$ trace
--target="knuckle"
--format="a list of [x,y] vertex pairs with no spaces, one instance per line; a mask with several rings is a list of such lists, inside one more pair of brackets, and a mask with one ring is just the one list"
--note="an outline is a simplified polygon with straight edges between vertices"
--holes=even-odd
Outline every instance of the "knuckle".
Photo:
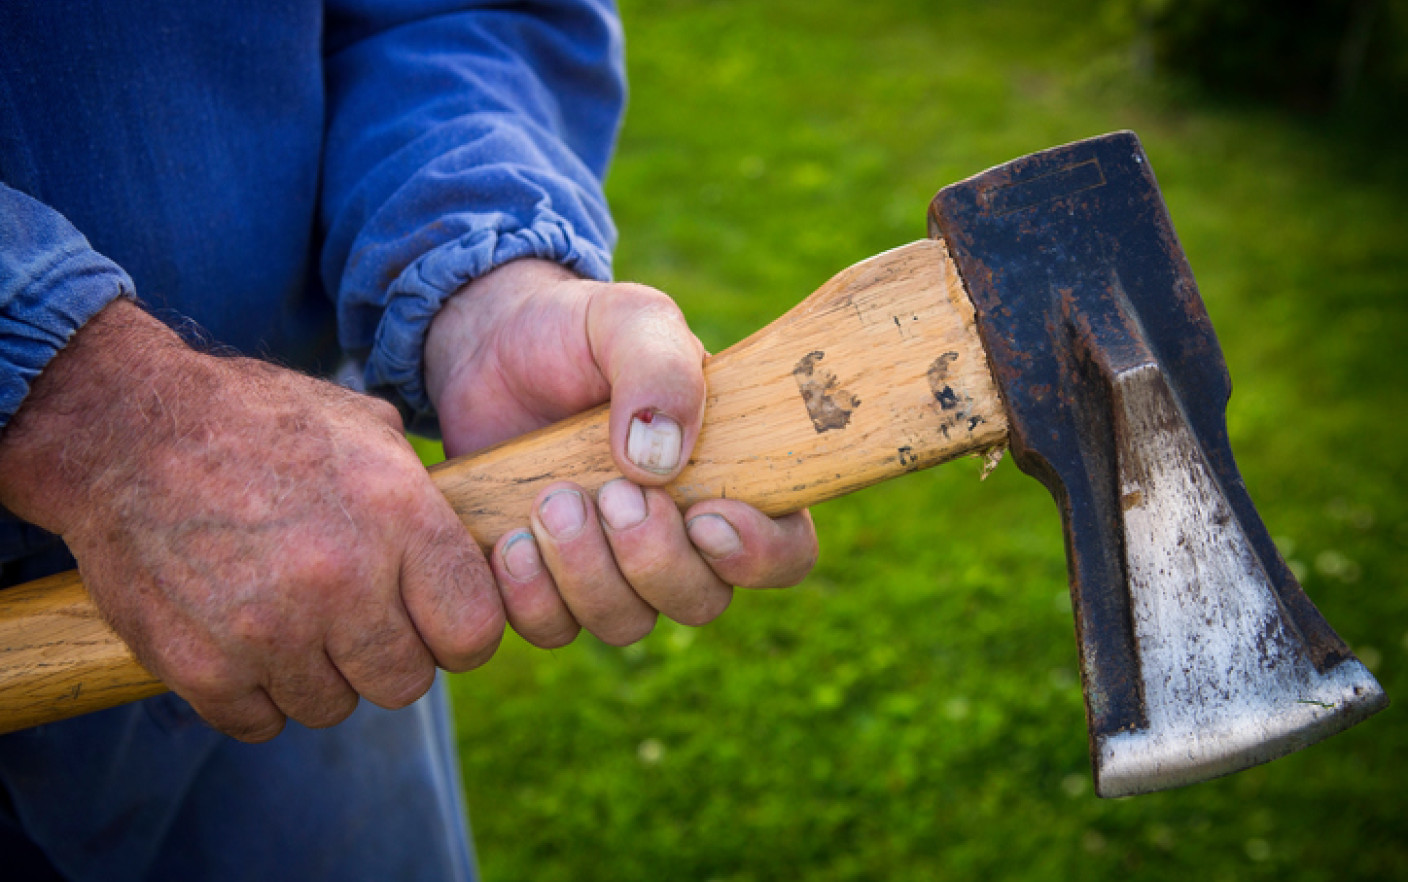
[[680,570],[674,565],[677,561],[671,554],[661,553],[643,557],[638,555],[628,560],[618,560],[623,576],[635,593],[648,600],[652,598],[666,598],[681,592],[681,588],[675,574]]
[[555,622],[532,628],[525,627],[514,629],[529,643],[539,648],[548,650],[562,648],[572,643],[581,632],[581,627],[574,622],[570,623],[558,623]]
[[479,551],[468,542],[466,532],[457,526],[453,542],[440,543],[442,562],[438,565],[424,564],[420,574],[421,588],[404,591],[412,616],[437,661],[449,671],[462,671],[480,665],[493,655],[501,640],[506,624],[506,612],[499,592],[495,590],[493,576]]
[[501,585],[502,598],[507,621],[524,640],[541,649],[553,649],[568,645],[575,640],[581,629],[552,585],[539,582],[528,585]]
[[819,544],[815,533],[808,522],[808,528],[805,532],[803,544],[791,560],[790,566],[786,571],[786,581],[782,584],[795,584],[805,578],[815,566],[819,556]]
[[412,704],[426,694],[434,683],[435,675],[435,667],[430,665],[423,665],[412,671],[405,672],[386,685],[384,691],[380,690],[375,698],[368,696],[370,700],[382,707],[391,710],[400,710]]
[[655,288],[636,283],[623,282],[611,284],[601,291],[605,311],[618,318],[628,318],[635,326],[648,329],[651,335],[670,340],[689,340],[699,356],[703,356],[704,348],[689,328],[687,319],[678,303],[667,294]]
[[751,556],[744,561],[734,580],[736,584],[754,588],[772,588],[792,586],[802,581],[814,567],[819,555],[819,546],[815,532],[809,520],[803,520],[794,525],[781,524],[782,532],[774,537],[765,550]]
[[214,728],[239,741],[253,743],[268,741],[278,735],[285,727],[286,717],[265,695],[256,689],[246,689],[222,695],[206,696],[181,694],[190,702],[193,709]]
[[433,647],[437,659],[445,669],[454,672],[461,672],[473,669],[487,662],[496,652],[501,642],[506,622],[502,608],[496,605],[487,611],[487,615],[477,617],[452,631]]
[[332,727],[346,720],[357,707],[359,698],[352,690],[339,690],[338,692],[324,696],[317,706],[296,714],[290,712],[289,716],[308,728],[318,729]]
[[371,396],[365,396],[365,400],[374,417],[379,420],[394,428],[399,432],[403,426],[401,415],[397,408],[384,399]]
[[428,483],[428,478],[422,471],[406,468],[397,457],[389,462],[380,462],[363,477],[359,476],[360,485],[354,492],[353,503],[374,512],[384,519],[388,516],[412,519],[414,523],[423,517],[427,493],[423,484]]
[[427,513],[426,521],[419,532],[422,547],[417,571],[421,578],[430,582],[452,586],[450,594],[457,597],[474,597],[484,593],[492,594],[490,587],[492,576],[487,560],[463,524],[452,516],[435,511]]
[[541,648],[555,648],[566,645],[574,639],[580,628],[554,597],[544,594],[521,600],[509,613],[508,620],[513,627],[525,640]]
[[170,671],[166,678],[173,691],[193,701],[232,701],[247,691],[247,687],[236,674],[234,666],[222,655],[211,650],[187,650],[167,658],[163,668]]
[[331,636],[327,648],[328,656],[352,690],[380,707],[397,709],[413,702],[428,689],[435,670],[430,652],[406,622],[391,618],[373,618],[339,630]]
[[277,706],[289,717],[310,728],[325,728],[341,722],[355,709],[358,697],[332,668],[321,668],[305,674],[285,674],[271,683],[269,691]]
[[562,603],[554,588],[543,584],[532,584],[528,585],[501,585],[502,600],[509,622],[516,627],[545,625],[554,621],[562,614]]
[[310,728],[331,728],[352,716],[359,698],[354,693],[346,699],[339,699],[337,703],[322,707],[315,712],[292,718]]
[[607,297],[613,306],[622,306],[630,308],[650,307],[680,313],[680,309],[673,299],[659,289],[637,282],[621,281],[604,286],[601,290],[602,294]]
[[[291,591],[304,598],[324,598],[334,596],[346,587],[363,581],[363,558],[355,551],[350,551],[338,537],[319,536],[305,538],[295,555],[287,563],[286,585]],[[277,627],[286,627],[285,622],[271,622]],[[265,609],[267,614],[272,615],[275,610]]]
[[282,713],[273,712],[261,719],[248,719],[223,725],[215,725],[234,739],[247,743],[263,743],[271,740],[281,733],[286,725],[286,719]]
[[658,619],[658,614],[652,609],[635,614],[621,616],[592,630],[597,638],[610,645],[620,647],[626,646],[642,640],[652,632]]
[[624,286],[641,308],[649,309],[658,313],[662,318],[678,323],[683,326],[688,324],[682,309],[674,299],[664,292],[652,287],[637,283],[628,283]]
[[492,637],[446,648],[436,647],[435,658],[443,668],[452,673],[461,673],[473,670],[493,658],[498,649],[498,644],[503,641],[503,631],[499,631]]
[[[638,536],[630,537],[629,541],[621,541],[621,537],[613,537],[612,553],[616,566],[628,584],[643,596],[679,592],[682,574],[692,574],[684,577],[692,579],[693,561],[696,556],[691,545],[677,540],[670,531],[675,528],[672,519],[655,517]],[[659,505],[652,505],[652,515],[659,510]],[[663,491],[651,491],[664,497]]]
[[791,560],[780,565],[766,576],[766,587],[782,587],[793,586],[805,579],[812,569],[815,562],[815,555],[803,557]]
[[692,604],[670,617],[680,624],[695,627],[707,624],[722,615],[731,604],[733,593],[731,589],[706,591]]
[[282,614],[265,603],[251,602],[240,605],[229,614],[227,625],[230,635],[241,643],[261,647],[267,647],[283,642],[286,636]]

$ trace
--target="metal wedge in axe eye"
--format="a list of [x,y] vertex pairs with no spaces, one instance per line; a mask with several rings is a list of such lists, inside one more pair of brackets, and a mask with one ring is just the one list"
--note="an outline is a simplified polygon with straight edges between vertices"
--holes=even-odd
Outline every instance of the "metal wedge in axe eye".
[[[681,506],[726,495],[779,515],[966,454],[990,454],[1009,444],[1017,464],[1051,489],[1065,528],[1097,793],[1115,797],[1192,783],[1272,759],[1353,725],[1388,704],[1377,682],[1322,619],[1279,556],[1236,471],[1224,424],[1230,384],[1217,342],[1143,151],[1132,133],[1116,133],[1025,157],[939,191],[930,212],[932,238],[894,249],[846,269],[777,321],[707,362],[707,416],[688,465],[668,489]],[[104,624],[74,573],[0,591],[0,731],[8,731],[154,694],[163,689]],[[616,476],[608,442],[608,411],[603,407],[499,446],[432,468],[432,477],[484,548],[523,522],[540,487],[567,479],[594,491]]]

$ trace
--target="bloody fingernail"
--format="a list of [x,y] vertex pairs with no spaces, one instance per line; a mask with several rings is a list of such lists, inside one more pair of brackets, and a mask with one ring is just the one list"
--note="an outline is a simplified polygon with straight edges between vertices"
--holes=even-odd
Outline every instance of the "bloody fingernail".
[[665,414],[649,410],[641,410],[632,417],[627,442],[627,457],[640,468],[659,474],[668,474],[674,471],[680,460],[682,441],[682,433],[679,424]]

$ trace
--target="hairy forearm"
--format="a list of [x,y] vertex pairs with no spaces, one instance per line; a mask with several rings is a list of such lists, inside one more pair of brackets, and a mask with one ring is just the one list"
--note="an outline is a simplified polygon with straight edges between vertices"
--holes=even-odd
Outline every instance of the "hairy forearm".
[[199,399],[199,386],[214,383],[212,364],[184,344],[175,333],[133,303],[121,299],[112,303],[85,325],[37,378],[23,405],[0,436],[0,504],[25,519],[60,534],[70,531],[83,513],[97,482],[123,480],[120,464],[138,460],[189,417],[187,402]]

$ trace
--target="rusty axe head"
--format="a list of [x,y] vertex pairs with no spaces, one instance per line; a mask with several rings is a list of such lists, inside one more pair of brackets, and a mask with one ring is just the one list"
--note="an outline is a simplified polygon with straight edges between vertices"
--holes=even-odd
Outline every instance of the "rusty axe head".
[[977,310],[979,329],[1009,414],[1013,459],[1050,489],[1063,515],[1097,791],[1102,796],[1128,795],[1192,783],[1270,760],[1346,728],[1388,704],[1381,687],[1319,614],[1283,562],[1249,498],[1230,451],[1224,416],[1231,386],[1221,352],[1141,144],[1126,131],[1030,155],[941,190],[930,208],[931,232],[946,240]]

